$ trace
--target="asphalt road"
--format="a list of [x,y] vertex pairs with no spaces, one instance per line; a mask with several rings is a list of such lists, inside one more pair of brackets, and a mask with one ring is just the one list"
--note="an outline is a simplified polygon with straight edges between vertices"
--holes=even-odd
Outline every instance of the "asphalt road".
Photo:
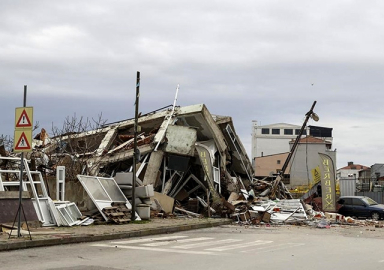
[[193,269],[220,269],[224,270],[231,269],[309,269],[313,270],[336,269],[384,269],[384,231],[370,231],[363,228],[356,228],[346,233],[342,230],[324,229],[291,226],[264,228],[248,228],[236,226],[219,227],[172,234],[98,242],[21,250],[0,253],[0,269],[47,270],[84,270],[93,269],[97,270],[118,269],[184,270]]

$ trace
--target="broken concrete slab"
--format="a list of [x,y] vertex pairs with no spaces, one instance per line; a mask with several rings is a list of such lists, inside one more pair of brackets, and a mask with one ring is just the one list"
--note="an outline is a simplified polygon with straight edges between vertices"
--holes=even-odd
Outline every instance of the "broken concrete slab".
[[159,204],[160,204],[163,211],[168,214],[173,212],[175,199],[166,195],[156,192],[154,192],[154,199],[156,199]]

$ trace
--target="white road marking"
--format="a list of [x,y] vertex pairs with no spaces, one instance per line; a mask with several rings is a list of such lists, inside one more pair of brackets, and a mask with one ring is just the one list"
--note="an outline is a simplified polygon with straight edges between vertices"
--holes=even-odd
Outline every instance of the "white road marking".
[[224,239],[226,240],[213,241],[200,243],[190,244],[188,245],[174,246],[171,248],[184,249],[189,249],[203,247],[209,246],[218,245],[235,242],[241,241],[243,240],[233,239]]
[[165,241],[178,239],[182,238],[186,238],[189,236],[169,236],[165,237],[149,238],[141,239],[137,239],[124,241],[110,242],[113,244],[124,244],[141,243],[146,242],[161,241]]
[[197,242],[199,241],[210,240],[214,238],[205,237],[201,237],[199,238],[192,238],[179,240],[155,242],[144,244],[141,245],[144,246],[163,246],[167,245],[171,243],[174,244],[178,244],[192,242]]
[[258,253],[267,252],[273,251],[280,250],[292,247],[301,246],[306,245],[303,243],[286,243],[284,244],[280,244],[271,246],[261,247],[254,249],[250,249],[243,251],[240,252],[245,253],[249,253],[257,251]]
[[232,245],[230,245],[219,247],[207,249],[204,250],[213,251],[224,251],[234,249],[238,249],[252,246],[268,244],[273,242],[274,241],[269,241],[257,240],[257,241],[245,243],[238,244]]
[[[174,236],[135,239],[124,241],[119,241],[111,242],[108,244],[94,244],[90,246],[130,249],[151,251],[175,253],[187,254],[210,255],[224,255],[223,251],[247,248],[248,249],[238,252],[247,253],[259,253],[275,251],[305,245],[304,243],[285,243],[273,245],[267,245],[273,243],[273,241],[260,240],[249,242],[244,242],[244,240],[238,239],[227,239],[212,241],[215,238],[207,237],[188,238],[188,236]],[[157,248],[157,247],[169,245],[170,244],[172,245],[167,248]],[[194,248],[199,249],[203,248],[204,250],[193,251],[188,249],[192,249]],[[191,242],[197,242],[199,243],[185,244]],[[260,246],[262,247],[252,248],[254,246]],[[384,259],[378,262],[383,263]],[[241,241],[241,243],[235,243]],[[127,245],[129,244],[135,244],[133,245]]]
[[90,246],[103,247],[115,248],[128,249],[133,249],[140,250],[153,251],[160,252],[177,253],[188,254],[207,255],[219,255],[219,254],[211,252],[197,251],[177,250],[173,249],[150,248],[152,247],[131,246],[121,246],[119,245],[115,246],[106,244],[94,244]]
[[384,261],[384,260],[380,260],[382,261],[379,261],[379,263],[383,263]]

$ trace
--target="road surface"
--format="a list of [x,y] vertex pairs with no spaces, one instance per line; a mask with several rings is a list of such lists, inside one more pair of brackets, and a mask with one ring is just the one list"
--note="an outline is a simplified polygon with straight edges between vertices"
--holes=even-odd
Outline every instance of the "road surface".
[[307,269],[315,270],[334,269],[384,269],[384,244],[383,231],[370,232],[361,227],[347,233],[325,229],[291,226],[263,228],[248,228],[237,226],[220,227],[162,235],[98,242],[20,250],[0,253],[0,270],[35,270],[90,270],[125,269],[160,270],[219,269],[223,270],[232,269]]

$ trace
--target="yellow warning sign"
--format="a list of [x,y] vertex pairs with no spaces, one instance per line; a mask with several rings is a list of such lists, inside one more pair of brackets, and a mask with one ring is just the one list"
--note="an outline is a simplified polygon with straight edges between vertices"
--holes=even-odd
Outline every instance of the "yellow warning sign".
[[15,130],[14,139],[14,152],[28,152],[32,150],[32,130]]
[[20,107],[15,109],[15,129],[32,129],[33,121],[33,107]]

